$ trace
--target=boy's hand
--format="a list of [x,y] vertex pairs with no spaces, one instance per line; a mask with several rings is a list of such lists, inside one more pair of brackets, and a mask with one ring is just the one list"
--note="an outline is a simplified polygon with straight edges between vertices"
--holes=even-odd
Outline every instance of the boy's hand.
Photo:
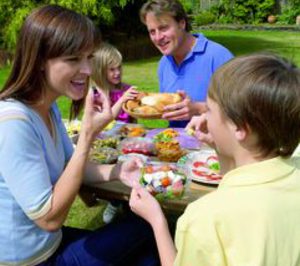
[[198,116],[194,116],[188,124],[185,129],[186,129],[186,131],[194,132],[193,135],[200,141],[205,143],[211,147],[215,149],[215,144],[213,139],[207,128],[207,122],[206,115],[204,112],[202,115]]
[[145,189],[138,184],[136,184],[131,193],[129,204],[132,211],[144,219],[153,226],[159,221],[163,219],[164,219],[164,215],[160,206],[157,200]]

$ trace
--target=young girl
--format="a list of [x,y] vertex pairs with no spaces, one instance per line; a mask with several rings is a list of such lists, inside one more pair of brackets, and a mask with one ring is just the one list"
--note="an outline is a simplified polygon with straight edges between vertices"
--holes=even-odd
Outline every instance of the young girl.
[[[136,91],[134,87],[122,82],[122,56],[120,52],[113,46],[107,43],[103,43],[98,50],[94,53],[92,75],[91,77],[97,86],[103,89],[109,96],[111,102],[113,117],[118,121],[126,122],[127,123],[134,122],[134,119],[128,114],[122,110],[123,103],[130,99],[134,99],[138,92]],[[116,216],[122,205],[122,202],[116,200],[108,203],[106,208],[103,213],[103,221],[106,223],[110,223]]]
[[[95,95],[92,90],[88,90],[88,82],[91,71],[91,60],[93,52],[100,40],[94,25],[88,18],[65,8],[54,5],[47,5],[34,10],[26,19],[21,29],[11,73],[0,95],[0,211],[1,215],[0,232],[0,265],[86,265],[141,265],[150,265],[156,265],[155,255],[143,253],[150,251],[148,242],[151,238],[151,230],[134,216],[129,215],[121,222],[92,232],[63,226],[71,206],[83,182],[91,184],[118,178],[130,185],[130,178],[137,178],[138,174],[137,160],[114,166],[99,165],[88,162],[88,156],[94,137],[113,119],[108,99],[100,89]],[[73,101],[71,117],[76,117],[85,98],[84,110],[81,130],[77,144],[74,150],[63,123],[55,101],[61,96],[66,96]]]
[[122,104],[127,101],[135,98],[138,93],[133,86],[127,84],[122,82],[122,56],[120,52],[113,46],[107,43],[103,43],[98,50],[94,53],[92,73],[91,77],[97,86],[103,89],[109,96],[110,102],[111,100],[112,111],[114,119],[128,123],[132,122],[135,120],[122,110]]

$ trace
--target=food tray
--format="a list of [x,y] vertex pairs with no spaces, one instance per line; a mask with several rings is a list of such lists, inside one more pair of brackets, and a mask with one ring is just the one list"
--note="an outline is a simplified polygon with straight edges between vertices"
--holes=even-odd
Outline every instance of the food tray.
[[155,154],[155,149],[153,141],[149,138],[137,137],[130,137],[132,138],[127,138],[121,141],[119,145],[118,144],[118,149],[120,152],[124,154],[135,153],[143,154],[147,156],[150,156]]
[[143,119],[160,119],[162,117],[162,113],[153,114],[149,115],[151,114],[141,113],[136,113],[130,110],[126,107],[126,103],[125,102],[122,106],[123,110],[131,116],[138,119],[140,118]]
[[113,164],[117,162],[119,153],[118,152],[117,150],[112,148],[106,147],[99,149],[98,150],[94,149],[91,151],[90,156],[91,160],[97,163],[108,164]]
[[[192,150],[195,149],[200,149],[201,145],[201,143],[198,139],[193,136],[189,135],[184,128],[172,128],[178,132],[178,136],[174,138],[177,140],[178,140],[181,148],[186,149]],[[156,135],[165,130],[167,129],[165,128],[157,128],[159,129],[154,129],[147,132],[146,137],[150,138],[154,138]]]

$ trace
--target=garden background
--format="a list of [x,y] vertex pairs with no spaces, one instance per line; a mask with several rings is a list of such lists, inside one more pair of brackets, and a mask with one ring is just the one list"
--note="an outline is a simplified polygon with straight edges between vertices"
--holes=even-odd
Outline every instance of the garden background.
[[[123,81],[137,86],[140,90],[149,91],[158,91],[158,81],[156,73],[158,62],[160,55],[150,42],[145,28],[139,21],[138,10],[145,1],[139,0],[83,0],[79,1],[65,0],[36,1],[28,0],[21,1],[1,0],[0,7],[0,22],[2,26],[0,30],[0,88],[4,84],[10,69],[16,41],[16,35],[25,16],[36,6],[47,3],[54,3],[66,6],[89,16],[102,31],[103,39],[114,44],[122,51],[124,58],[124,72]],[[210,39],[222,44],[230,50],[237,56],[254,52],[268,51],[282,55],[300,65],[300,26],[295,24],[297,17],[300,13],[300,1],[252,0],[198,0],[182,0],[192,22],[194,32],[201,32]],[[105,202],[100,200],[98,205],[92,208],[86,208],[82,201],[78,198],[73,205],[68,217],[66,224],[83,228],[93,229],[102,225],[102,213]],[[151,127],[166,127],[166,121],[141,120],[139,122]],[[64,118],[68,117],[69,100],[64,98],[58,101]],[[275,21],[268,22],[270,15],[275,16]]]

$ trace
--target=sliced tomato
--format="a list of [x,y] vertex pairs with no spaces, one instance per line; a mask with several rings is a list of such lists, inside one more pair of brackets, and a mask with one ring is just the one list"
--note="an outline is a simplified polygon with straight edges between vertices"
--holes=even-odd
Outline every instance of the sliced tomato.
[[196,161],[193,163],[193,167],[197,168],[202,166],[206,166],[206,163],[205,163],[201,161]]
[[207,161],[212,160],[218,161],[218,157],[216,155],[212,155],[208,157],[207,156]]
[[167,186],[171,185],[171,181],[170,178],[166,177],[160,180],[163,187],[169,187]]
[[207,175],[207,179],[212,180],[218,180],[222,179],[222,176],[218,175],[214,175],[210,174],[212,175]]
[[192,169],[192,173],[197,176],[202,177],[206,177],[207,176],[207,172],[196,170],[198,169]]

